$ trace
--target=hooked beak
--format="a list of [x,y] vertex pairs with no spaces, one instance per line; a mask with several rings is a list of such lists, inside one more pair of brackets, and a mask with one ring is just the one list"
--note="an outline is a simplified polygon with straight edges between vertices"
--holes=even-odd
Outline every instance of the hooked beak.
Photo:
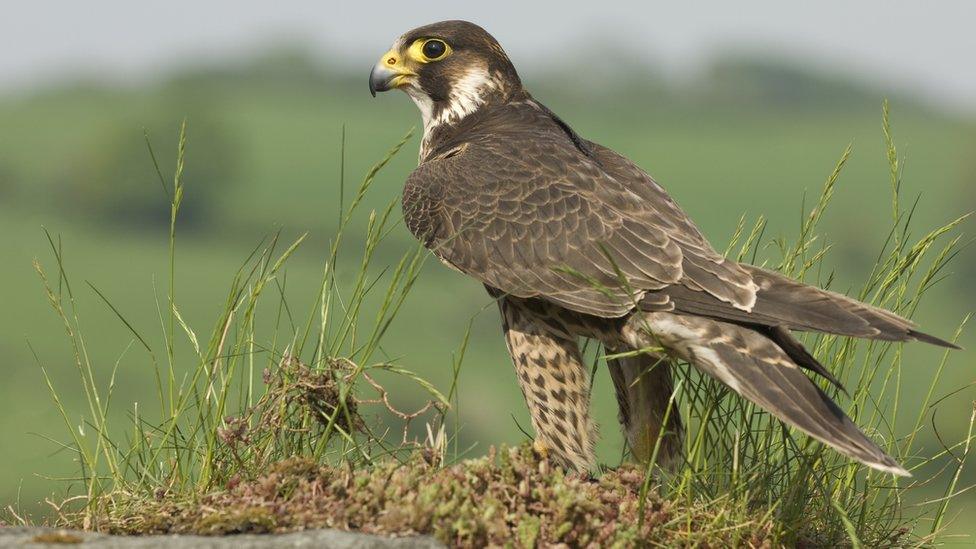
[[406,67],[403,59],[394,50],[388,52],[375,64],[370,73],[369,80],[369,86],[370,92],[374,98],[377,92],[382,92],[397,88],[404,84],[410,78],[416,76],[416,73]]

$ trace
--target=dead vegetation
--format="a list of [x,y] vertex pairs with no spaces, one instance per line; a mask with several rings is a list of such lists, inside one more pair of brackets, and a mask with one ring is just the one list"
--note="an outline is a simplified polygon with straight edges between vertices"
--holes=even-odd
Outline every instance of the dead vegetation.
[[[261,373],[266,390],[257,403],[238,416],[228,416],[217,430],[217,438],[220,443],[215,450],[216,483],[239,484],[242,480],[256,478],[282,463],[282,456],[315,455],[315,449],[334,439],[344,441],[349,445],[346,452],[349,463],[358,465],[371,462],[373,453],[402,456],[417,450],[431,464],[442,462],[443,442],[432,436],[423,441],[410,438],[412,420],[426,416],[427,421],[436,421],[434,413],[443,419],[444,405],[435,399],[428,400],[416,411],[403,411],[393,404],[386,389],[371,374],[348,359],[326,359],[323,367],[313,368],[287,353],[275,368],[267,368]],[[376,433],[363,416],[363,408],[371,406],[376,411],[400,420],[399,442],[390,443],[390,432]],[[382,370],[383,364],[372,367]]]

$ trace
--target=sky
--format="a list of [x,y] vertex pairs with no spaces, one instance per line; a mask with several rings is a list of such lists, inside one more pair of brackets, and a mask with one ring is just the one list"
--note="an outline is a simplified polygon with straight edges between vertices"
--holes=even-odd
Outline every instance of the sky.
[[640,1],[530,2],[526,0],[490,0],[458,2],[405,0],[393,1],[279,0],[275,2],[167,0],[153,3],[135,0],[37,1],[0,0],[0,94],[26,90],[66,78],[92,76],[125,83],[140,83],[185,63],[228,62],[254,54],[281,41],[308,45],[317,56],[335,65],[368,69],[399,33],[436,20],[462,18],[481,24],[500,40],[518,66],[571,65],[576,58],[589,63],[606,56],[608,64],[620,60],[623,54],[665,69],[668,76],[682,79],[702,70],[713,56],[735,50],[794,60],[804,66],[860,77],[895,92],[910,91],[941,107],[976,112],[976,1],[832,0],[805,2],[781,0],[695,1],[674,2]]

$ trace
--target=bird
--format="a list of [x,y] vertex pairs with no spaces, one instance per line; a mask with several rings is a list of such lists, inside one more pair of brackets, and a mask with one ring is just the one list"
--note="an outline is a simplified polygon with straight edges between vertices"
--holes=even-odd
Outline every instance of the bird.
[[423,127],[418,166],[407,176],[401,200],[405,225],[442,263],[482,283],[499,307],[504,337],[535,433],[532,445],[544,457],[568,470],[584,473],[594,469],[596,429],[590,413],[590,375],[580,349],[580,340],[597,340],[609,353],[607,362],[618,405],[618,417],[633,458],[673,468],[681,464],[683,424],[676,410],[672,410],[675,364],[685,361],[781,420],[848,457],[886,473],[910,477],[909,472],[863,432],[804,370],[841,384],[796,338],[793,332],[814,332],[894,342],[915,340],[955,349],[957,345],[917,330],[916,324],[891,312],[757,266],[733,261],[715,250],[692,220],[656,181],[628,158],[583,137],[524,88],[516,68],[497,40],[479,25],[464,21],[443,21],[416,28],[400,36],[370,70],[370,93],[403,90],[420,110]]

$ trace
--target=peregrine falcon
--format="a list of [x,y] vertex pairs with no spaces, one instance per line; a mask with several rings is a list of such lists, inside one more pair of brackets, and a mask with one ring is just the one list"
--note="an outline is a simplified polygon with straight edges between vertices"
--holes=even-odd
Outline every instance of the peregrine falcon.
[[915,324],[890,312],[794,280],[765,269],[733,261],[718,253],[664,189],[632,161],[576,133],[566,122],[528,93],[508,56],[496,40],[478,25],[462,21],[445,21],[417,28],[399,37],[370,72],[369,91],[404,90],[422,112],[423,130],[419,165],[406,179],[402,207],[407,228],[443,263],[483,283],[500,307],[504,335],[535,430],[535,448],[562,466],[582,472],[594,466],[595,429],[589,413],[590,383],[578,340],[597,339],[609,352],[626,357],[608,360],[625,435],[636,459],[648,460],[659,437],[658,460],[664,465],[680,460],[682,425],[677,413],[666,413],[673,389],[671,360],[686,361],[798,430],[871,467],[903,476],[909,473],[862,432],[801,369],[810,370],[836,383],[836,379],[791,335],[795,330],[890,341],[918,340],[947,347],[955,345],[916,330]]

